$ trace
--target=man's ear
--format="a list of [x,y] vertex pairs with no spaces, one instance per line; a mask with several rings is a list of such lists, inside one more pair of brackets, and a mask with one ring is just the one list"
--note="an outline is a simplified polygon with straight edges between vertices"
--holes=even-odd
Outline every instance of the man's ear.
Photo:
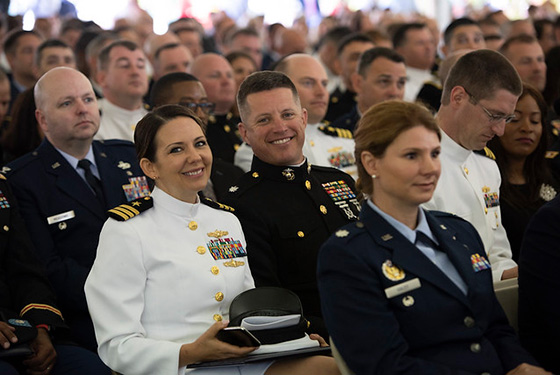
[[462,86],[457,86],[453,87],[450,93],[450,103],[452,106],[456,106],[460,105],[464,102],[469,100],[469,96],[466,91]]
[[246,143],[250,146],[250,144],[247,137],[247,130],[246,126],[243,122],[239,122],[238,127],[238,129],[243,140]]
[[361,94],[361,86],[363,82],[364,78],[358,73],[357,72],[353,72],[350,78],[351,80],[354,91],[359,95]]
[[48,128],[45,117],[42,111],[43,110],[37,109],[35,111],[35,117],[40,128],[43,133],[44,134],[46,134],[48,132]]
[[97,83],[102,87],[105,87],[105,81],[104,83],[106,76],[106,71],[100,70],[98,70],[95,75]]

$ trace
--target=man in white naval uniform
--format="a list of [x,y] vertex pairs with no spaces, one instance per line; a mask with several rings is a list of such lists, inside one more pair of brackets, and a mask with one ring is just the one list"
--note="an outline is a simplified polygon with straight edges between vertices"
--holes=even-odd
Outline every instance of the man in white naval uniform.
[[[275,70],[286,74],[293,82],[297,89],[301,102],[302,107],[306,109],[308,114],[308,121],[305,131],[305,142],[303,148],[303,153],[311,164],[322,166],[339,168],[356,179],[357,175],[354,154],[354,141],[350,130],[334,128],[320,123],[327,111],[329,96],[327,89],[328,78],[325,70],[319,61],[310,55],[302,54],[294,54],[285,58],[278,63]],[[237,150],[235,157],[235,164],[245,171],[250,171],[253,156],[253,152],[250,146],[245,143]]]
[[132,42],[124,40],[119,40],[109,45],[102,50],[99,56],[97,79],[102,88],[104,98],[98,101],[101,117],[101,121],[99,130],[95,137],[97,140],[114,139],[122,139],[134,142],[133,133],[137,122],[148,112],[143,103],[143,97],[148,89],[148,81],[145,56],[142,50]]
[[472,152],[484,149],[487,142],[495,136],[502,136],[507,123],[513,119],[513,113],[522,88],[521,81],[513,66],[499,53],[489,50],[479,50],[467,54],[460,58],[451,71],[445,83],[440,110],[436,117],[442,130],[441,157],[442,173],[432,200],[425,204],[425,208],[451,212],[472,223],[480,234],[493,270],[493,278],[495,282],[502,279],[517,277],[517,265],[511,258],[511,249],[501,222],[499,202],[499,191],[501,179],[497,164],[489,157]]

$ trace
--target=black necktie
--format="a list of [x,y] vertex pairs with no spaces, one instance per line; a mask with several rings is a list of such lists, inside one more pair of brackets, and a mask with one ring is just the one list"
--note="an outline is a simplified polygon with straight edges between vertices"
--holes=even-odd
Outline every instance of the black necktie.
[[92,163],[88,159],[83,159],[78,162],[78,167],[83,169],[85,172],[85,178],[87,182],[94,192],[97,198],[102,205],[105,206],[105,201],[102,186],[100,180],[94,176],[90,168]]

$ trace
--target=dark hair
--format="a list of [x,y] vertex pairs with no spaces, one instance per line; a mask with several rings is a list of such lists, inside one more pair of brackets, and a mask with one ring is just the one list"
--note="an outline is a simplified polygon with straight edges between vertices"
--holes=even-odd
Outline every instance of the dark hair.
[[150,102],[154,107],[158,107],[169,103],[169,97],[171,93],[172,86],[177,83],[182,82],[186,82],[190,81],[199,82],[199,80],[194,76],[190,74],[182,72],[174,72],[165,75],[155,82],[152,87],[150,93]]
[[356,185],[357,189],[365,194],[371,195],[373,191],[373,184],[372,179],[363,166],[361,159],[361,155],[364,151],[368,151],[377,158],[383,157],[387,148],[401,133],[417,126],[422,126],[436,133],[441,141],[441,134],[433,116],[426,108],[418,104],[406,102],[398,100],[389,100],[370,107],[362,117],[359,122],[354,133],[355,147],[355,158],[358,171],[358,179]]
[[560,98],[560,46],[556,46],[551,48],[547,54],[545,59],[547,67],[546,78],[546,85],[543,91],[543,96],[548,106],[552,106],[556,99]]
[[331,42],[336,45],[346,36],[352,33],[351,29],[346,26],[338,26],[329,30],[323,35],[319,41],[316,46],[316,50],[320,49],[324,44]]
[[442,95],[441,103],[445,105],[449,104],[452,89],[457,86],[461,86],[468,90],[477,100],[493,98],[497,90],[503,89],[517,96],[521,95],[522,89],[522,82],[517,72],[511,63],[501,53],[486,49],[471,52],[466,54],[459,59],[451,69],[444,84]]
[[453,21],[448,25],[444,32],[444,43],[445,45],[449,45],[451,41],[455,29],[462,26],[471,25],[479,26],[479,24],[470,18],[464,17],[465,18],[460,18]]
[[[92,39],[88,42],[85,48],[85,53],[86,53],[85,57],[89,60],[91,57],[98,56],[100,51],[104,48],[105,43],[108,41],[113,41],[113,42],[118,40],[118,36],[110,32],[106,31],[102,31]],[[94,73],[96,72],[91,72]]]
[[548,19],[538,19],[540,20],[535,20],[533,23],[536,33],[536,38],[540,40],[544,32],[545,25],[549,25],[554,28],[554,22]]
[[11,120],[2,134],[1,142],[4,153],[4,162],[6,163],[32,151],[40,145],[42,139],[38,124],[35,115],[36,106],[34,96],[34,88],[32,87],[19,94],[14,103],[11,113]]
[[87,56],[86,50],[88,45],[101,33],[100,31],[84,30],[81,34],[76,43],[74,49],[76,56],[76,63],[77,67],[84,75],[89,76],[90,74],[89,68],[87,62],[86,56]]
[[49,39],[40,44],[35,52],[35,62],[36,66],[39,66],[41,61],[43,51],[48,48],[58,47],[59,48],[66,48],[71,50],[73,55],[74,55],[74,53],[71,47],[64,42],[58,39]]
[[119,47],[123,47],[131,51],[135,51],[139,48],[137,44],[131,41],[127,40],[117,40],[102,49],[98,57],[98,70],[106,70],[108,66],[109,62],[109,57],[110,53],[114,48]]
[[18,41],[22,36],[29,35],[33,35],[40,39],[42,39],[40,35],[34,31],[20,30],[15,30],[7,34],[4,40],[3,47],[6,54],[13,54],[17,47]]
[[521,34],[508,38],[500,48],[500,50],[499,50],[502,54],[507,55],[509,49],[512,44],[520,43],[525,44],[529,44],[538,43],[538,41],[534,36],[526,34]]
[[224,56],[231,66],[237,60],[241,58],[243,58],[251,61],[257,71],[259,68],[253,58],[247,53],[243,51],[233,51]]
[[545,126],[547,115],[547,106],[540,92],[534,87],[524,82],[523,87],[523,91],[519,99],[529,96],[533,98],[537,104],[541,113],[542,134],[536,149],[526,159],[523,168],[523,174],[529,188],[529,194],[522,192],[515,188],[514,184],[509,182],[508,170],[511,160],[510,156],[504,148],[499,137],[495,137],[488,143],[488,147],[494,152],[502,179],[500,190],[500,198],[507,202],[514,207],[520,208],[539,207],[542,203],[540,196],[540,188],[543,183],[549,183],[553,180],[548,165],[545,160],[545,156],[548,146],[548,133]]
[[345,48],[352,43],[358,42],[359,43],[373,43],[373,42],[367,35],[360,33],[354,33],[347,35],[340,40],[337,46],[337,56],[341,56]]
[[398,53],[392,49],[384,47],[375,47],[370,49],[363,52],[360,58],[358,66],[358,73],[363,77],[365,77],[368,69],[375,60],[382,57],[387,59],[396,63],[404,63],[404,58]]
[[159,59],[159,55],[165,50],[177,48],[181,46],[181,44],[177,43],[167,43],[157,49],[154,55],[154,59]]
[[243,28],[239,29],[229,30],[225,37],[224,44],[229,45],[233,42],[233,40],[239,36],[251,36],[255,37],[260,38],[259,34],[255,29],[251,28]]
[[267,91],[279,88],[287,88],[291,90],[293,95],[294,101],[299,104],[299,96],[296,87],[287,75],[281,72],[275,71],[261,71],[250,74],[242,83],[237,94],[237,101],[241,118],[244,122],[250,111],[247,104],[247,97],[251,94]]
[[138,160],[145,158],[153,162],[155,161],[156,149],[156,137],[161,127],[176,118],[181,117],[192,118],[204,133],[204,126],[201,120],[189,109],[183,106],[175,104],[170,104],[159,107],[145,115],[137,124],[134,134],[134,141]]
[[394,32],[392,40],[394,48],[397,48],[402,46],[406,43],[407,39],[407,35],[408,31],[413,30],[418,30],[423,29],[427,27],[425,23],[419,23],[413,22],[415,23],[405,23],[400,25]]

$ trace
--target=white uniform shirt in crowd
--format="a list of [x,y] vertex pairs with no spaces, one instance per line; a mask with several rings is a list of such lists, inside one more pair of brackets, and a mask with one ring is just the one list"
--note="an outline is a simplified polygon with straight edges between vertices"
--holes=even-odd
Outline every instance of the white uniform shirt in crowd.
[[415,102],[419,92],[425,83],[434,79],[433,76],[429,70],[422,70],[406,66],[406,71],[408,79],[405,86],[404,100],[408,102]]
[[[169,375],[184,374],[186,369],[178,367],[181,344],[193,342],[218,319],[228,319],[229,306],[234,297],[245,290],[253,288],[254,284],[246,257],[226,258],[213,256],[219,244],[228,241],[239,245],[246,250],[246,243],[240,223],[233,214],[212,208],[202,203],[191,204],[180,201],[155,188],[152,194],[154,206],[137,216],[122,222],[109,218],[102,229],[96,259],[86,282],[85,290],[90,313],[94,323],[100,358],[112,369],[122,374]],[[194,370],[196,374],[205,372]]]
[[[355,179],[357,179],[357,169],[354,155],[355,143],[353,139],[333,136],[324,133],[318,128],[323,124],[307,124],[305,132],[305,142],[303,148],[303,154],[312,165],[337,168],[347,173]],[[250,170],[253,157],[253,152],[251,147],[244,142],[235,153],[234,164],[246,172]]]
[[504,270],[515,267],[516,263],[512,259],[512,254],[505,230],[502,224],[499,203],[499,191],[501,179],[497,164],[489,158],[475,153],[462,147],[450,138],[446,133],[442,131],[441,152],[441,176],[434,194],[431,200],[423,205],[426,209],[450,212],[470,222],[477,230],[482,240],[492,268],[493,282],[499,281]]
[[114,105],[105,98],[97,100],[101,114],[101,118],[99,130],[94,138],[98,140],[115,139],[122,139],[134,142],[133,134],[137,123],[148,112],[143,106],[136,110],[130,111]]

